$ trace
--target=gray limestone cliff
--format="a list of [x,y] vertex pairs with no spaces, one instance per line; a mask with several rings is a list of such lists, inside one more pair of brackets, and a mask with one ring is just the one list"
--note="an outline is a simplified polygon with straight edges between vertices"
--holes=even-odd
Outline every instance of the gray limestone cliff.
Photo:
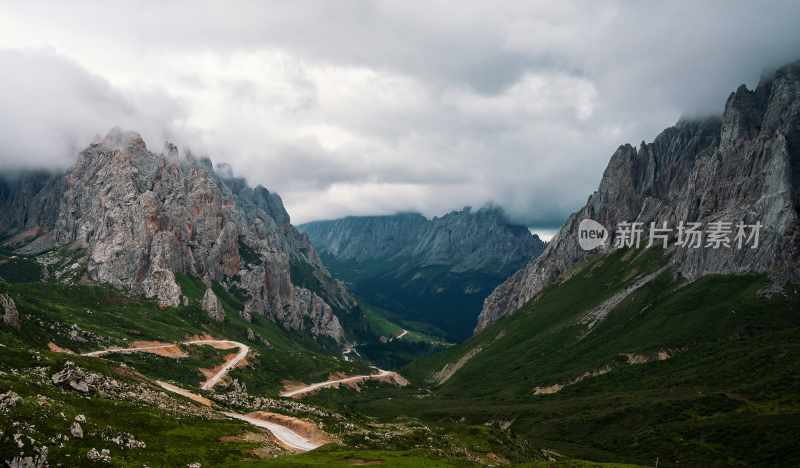
[[742,86],[728,97],[723,116],[681,121],[664,131],[651,143],[639,146],[623,145],[612,156],[597,191],[590,196],[585,206],[571,216],[539,258],[529,263],[493,291],[485,302],[475,331],[479,332],[497,319],[514,312],[589,256],[604,254],[607,250],[584,252],[577,243],[577,230],[581,219],[590,218],[601,223],[613,233],[620,222],[666,223],[673,228],[681,222],[762,224],[758,248],[679,248],[670,246],[670,261],[677,272],[689,281],[711,273],[767,272],[776,286],[800,279],[800,137],[800,66],[799,62],[779,68],[774,74],[763,78],[754,91]]
[[250,188],[243,179],[233,178],[223,165],[217,173],[209,159],[197,159],[188,152],[180,158],[174,145],[168,145],[167,155],[152,153],[138,134],[114,129],[104,138],[82,151],[74,165],[62,174],[32,173],[0,176],[0,209],[5,212],[0,230],[6,248],[33,255],[54,250],[73,258],[81,280],[106,284],[157,300],[165,308],[185,303],[177,275],[187,275],[243,292],[246,297],[244,315],[268,317],[289,329],[341,341],[345,334],[338,315],[348,315],[356,306],[346,289],[326,271],[306,236],[295,230],[279,196],[261,187]]

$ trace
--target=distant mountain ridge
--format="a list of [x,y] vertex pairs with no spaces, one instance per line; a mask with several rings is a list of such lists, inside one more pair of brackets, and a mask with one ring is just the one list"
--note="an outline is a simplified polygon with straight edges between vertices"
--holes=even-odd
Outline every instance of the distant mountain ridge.
[[518,268],[541,253],[545,244],[525,227],[512,224],[500,207],[488,206],[476,210],[465,208],[429,220],[417,212],[383,216],[348,217],[336,220],[312,222],[298,227],[307,234],[328,267],[339,277],[350,283],[354,290],[369,300],[398,313],[404,318],[431,323],[448,332],[455,338],[463,338],[476,317],[483,299],[490,290]]
[[[288,329],[341,342],[346,338],[342,323],[358,312],[353,299],[322,265],[312,245],[293,226],[279,196],[260,186],[251,189],[243,179],[232,178],[228,169],[221,166],[218,174],[209,159],[193,157],[190,153],[180,156],[176,147],[168,143],[163,154],[152,153],[138,134],[115,129],[80,153],[76,163],[63,173],[28,172],[0,175],[0,237],[5,248],[35,257],[43,264],[49,280],[66,282],[87,281],[105,284],[158,300],[164,308],[187,302],[181,283],[181,275],[201,279],[209,290],[215,283],[236,294],[243,304],[239,312],[246,320],[255,315],[266,316]],[[56,252],[52,258],[45,252]]]

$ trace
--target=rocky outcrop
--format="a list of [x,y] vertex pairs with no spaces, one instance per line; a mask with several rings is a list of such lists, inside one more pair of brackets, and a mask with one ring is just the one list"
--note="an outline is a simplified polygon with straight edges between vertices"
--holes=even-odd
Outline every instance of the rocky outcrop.
[[0,313],[2,317],[2,323],[6,326],[18,329],[21,327],[19,315],[15,304],[12,298],[5,294],[0,294]]
[[70,429],[70,435],[74,438],[81,439],[84,437],[84,433],[81,425],[78,421],[74,421],[71,426]]
[[496,286],[528,261],[542,253],[545,244],[525,227],[512,224],[499,207],[487,206],[476,211],[467,207],[430,220],[419,214],[410,213],[385,216],[351,217],[330,221],[313,222],[298,227],[307,234],[331,270],[352,285],[353,289],[368,301],[394,311],[411,320],[417,320],[433,324],[455,339],[467,338],[472,330],[484,299]]
[[624,144],[612,156],[598,189],[583,208],[571,216],[539,258],[529,263],[500,286],[486,299],[476,330],[480,331],[499,318],[516,311],[548,285],[556,281],[589,256],[606,254],[608,249],[586,252],[579,247],[577,240],[578,223],[585,218],[596,220],[613,232],[620,222],[663,223],[675,227],[681,221],[707,224],[718,221],[762,225],[758,248],[676,248],[672,236],[670,261],[676,272],[689,280],[713,273],[767,272],[776,286],[781,287],[788,281],[800,281],[800,227],[798,215],[800,204],[800,66],[799,62],[781,68],[761,81],[754,91],[742,86],[728,98],[723,116],[695,120],[683,120],[663,132],[650,144],[642,143],[639,149]]
[[89,393],[92,391],[89,380],[91,380],[93,376],[88,375],[84,370],[77,366],[71,361],[67,361],[63,369],[51,376],[51,380],[54,385],[56,385],[83,393]]
[[207,288],[203,297],[201,305],[202,309],[207,313],[209,318],[215,321],[220,322],[224,321],[225,315],[224,309],[221,302],[211,288]]
[[[77,162],[63,174],[17,174],[0,178],[0,209],[10,213],[0,226],[0,235],[16,241],[6,246],[31,255],[55,248],[74,257],[83,280],[106,284],[156,299],[163,308],[183,303],[178,275],[194,276],[241,292],[248,311],[242,315],[265,316],[292,330],[341,340],[345,333],[336,315],[355,313],[355,304],[346,289],[325,270],[308,239],[294,228],[279,196],[261,187],[250,188],[243,179],[231,177],[229,168],[215,171],[210,159],[196,159],[189,151],[180,156],[175,145],[167,145],[166,154],[153,154],[138,134],[115,129],[80,153]],[[301,279],[293,277],[292,264],[305,274]]]

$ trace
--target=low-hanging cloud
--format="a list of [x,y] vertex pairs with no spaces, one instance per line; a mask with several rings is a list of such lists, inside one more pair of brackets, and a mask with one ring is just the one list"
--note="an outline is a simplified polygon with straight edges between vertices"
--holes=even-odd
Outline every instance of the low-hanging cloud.
[[116,125],[137,129],[152,140],[168,139],[174,121],[180,117],[180,105],[158,92],[127,94],[114,88],[101,77],[90,73],[79,65],[49,50],[0,50],[0,97],[0,167],[12,169],[35,167],[63,167],[74,161],[77,153],[85,147],[99,134]]
[[542,227],[555,227],[584,201],[597,184],[610,155],[619,144],[650,139],[681,116],[720,113],[727,94],[743,82],[754,85],[763,70],[800,57],[800,7],[789,1],[776,1],[764,6],[742,1],[645,3],[617,2],[425,2],[300,1],[223,4],[182,1],[126,6],[105,2],[21,3],[4,8],[0,29],[0,167],[64,165],[96,134],[116,125],[139,131],[156,150],[165,138],[232,165],[236,172],[281,193],[295,222],[354,214],[372,214],[416,210],[432,216],[464,206],[496,201],[521,222]]

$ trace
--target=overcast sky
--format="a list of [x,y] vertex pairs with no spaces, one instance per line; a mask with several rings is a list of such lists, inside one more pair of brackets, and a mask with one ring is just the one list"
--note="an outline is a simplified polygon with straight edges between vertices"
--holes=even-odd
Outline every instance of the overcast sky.
[[148,2],[0,2],[0,168],[67,166],[94,137],[117,125],[140,132],[152,150],[161,151],[165,138],[234,167],[234,171],[281,194],[295,223],[354,214],[379,214],[415,210],[430,216],[491,201],[500,204],[518,221],[540,229],[556,227],[593,192],[614,149],[622,143],[648,141],[683,115],[719,113],[729,92],[743,82],[754,86],[762,70],[800,58],[800,5],[796,2],[578,2],[368,1],[202,2],[195,0]]

